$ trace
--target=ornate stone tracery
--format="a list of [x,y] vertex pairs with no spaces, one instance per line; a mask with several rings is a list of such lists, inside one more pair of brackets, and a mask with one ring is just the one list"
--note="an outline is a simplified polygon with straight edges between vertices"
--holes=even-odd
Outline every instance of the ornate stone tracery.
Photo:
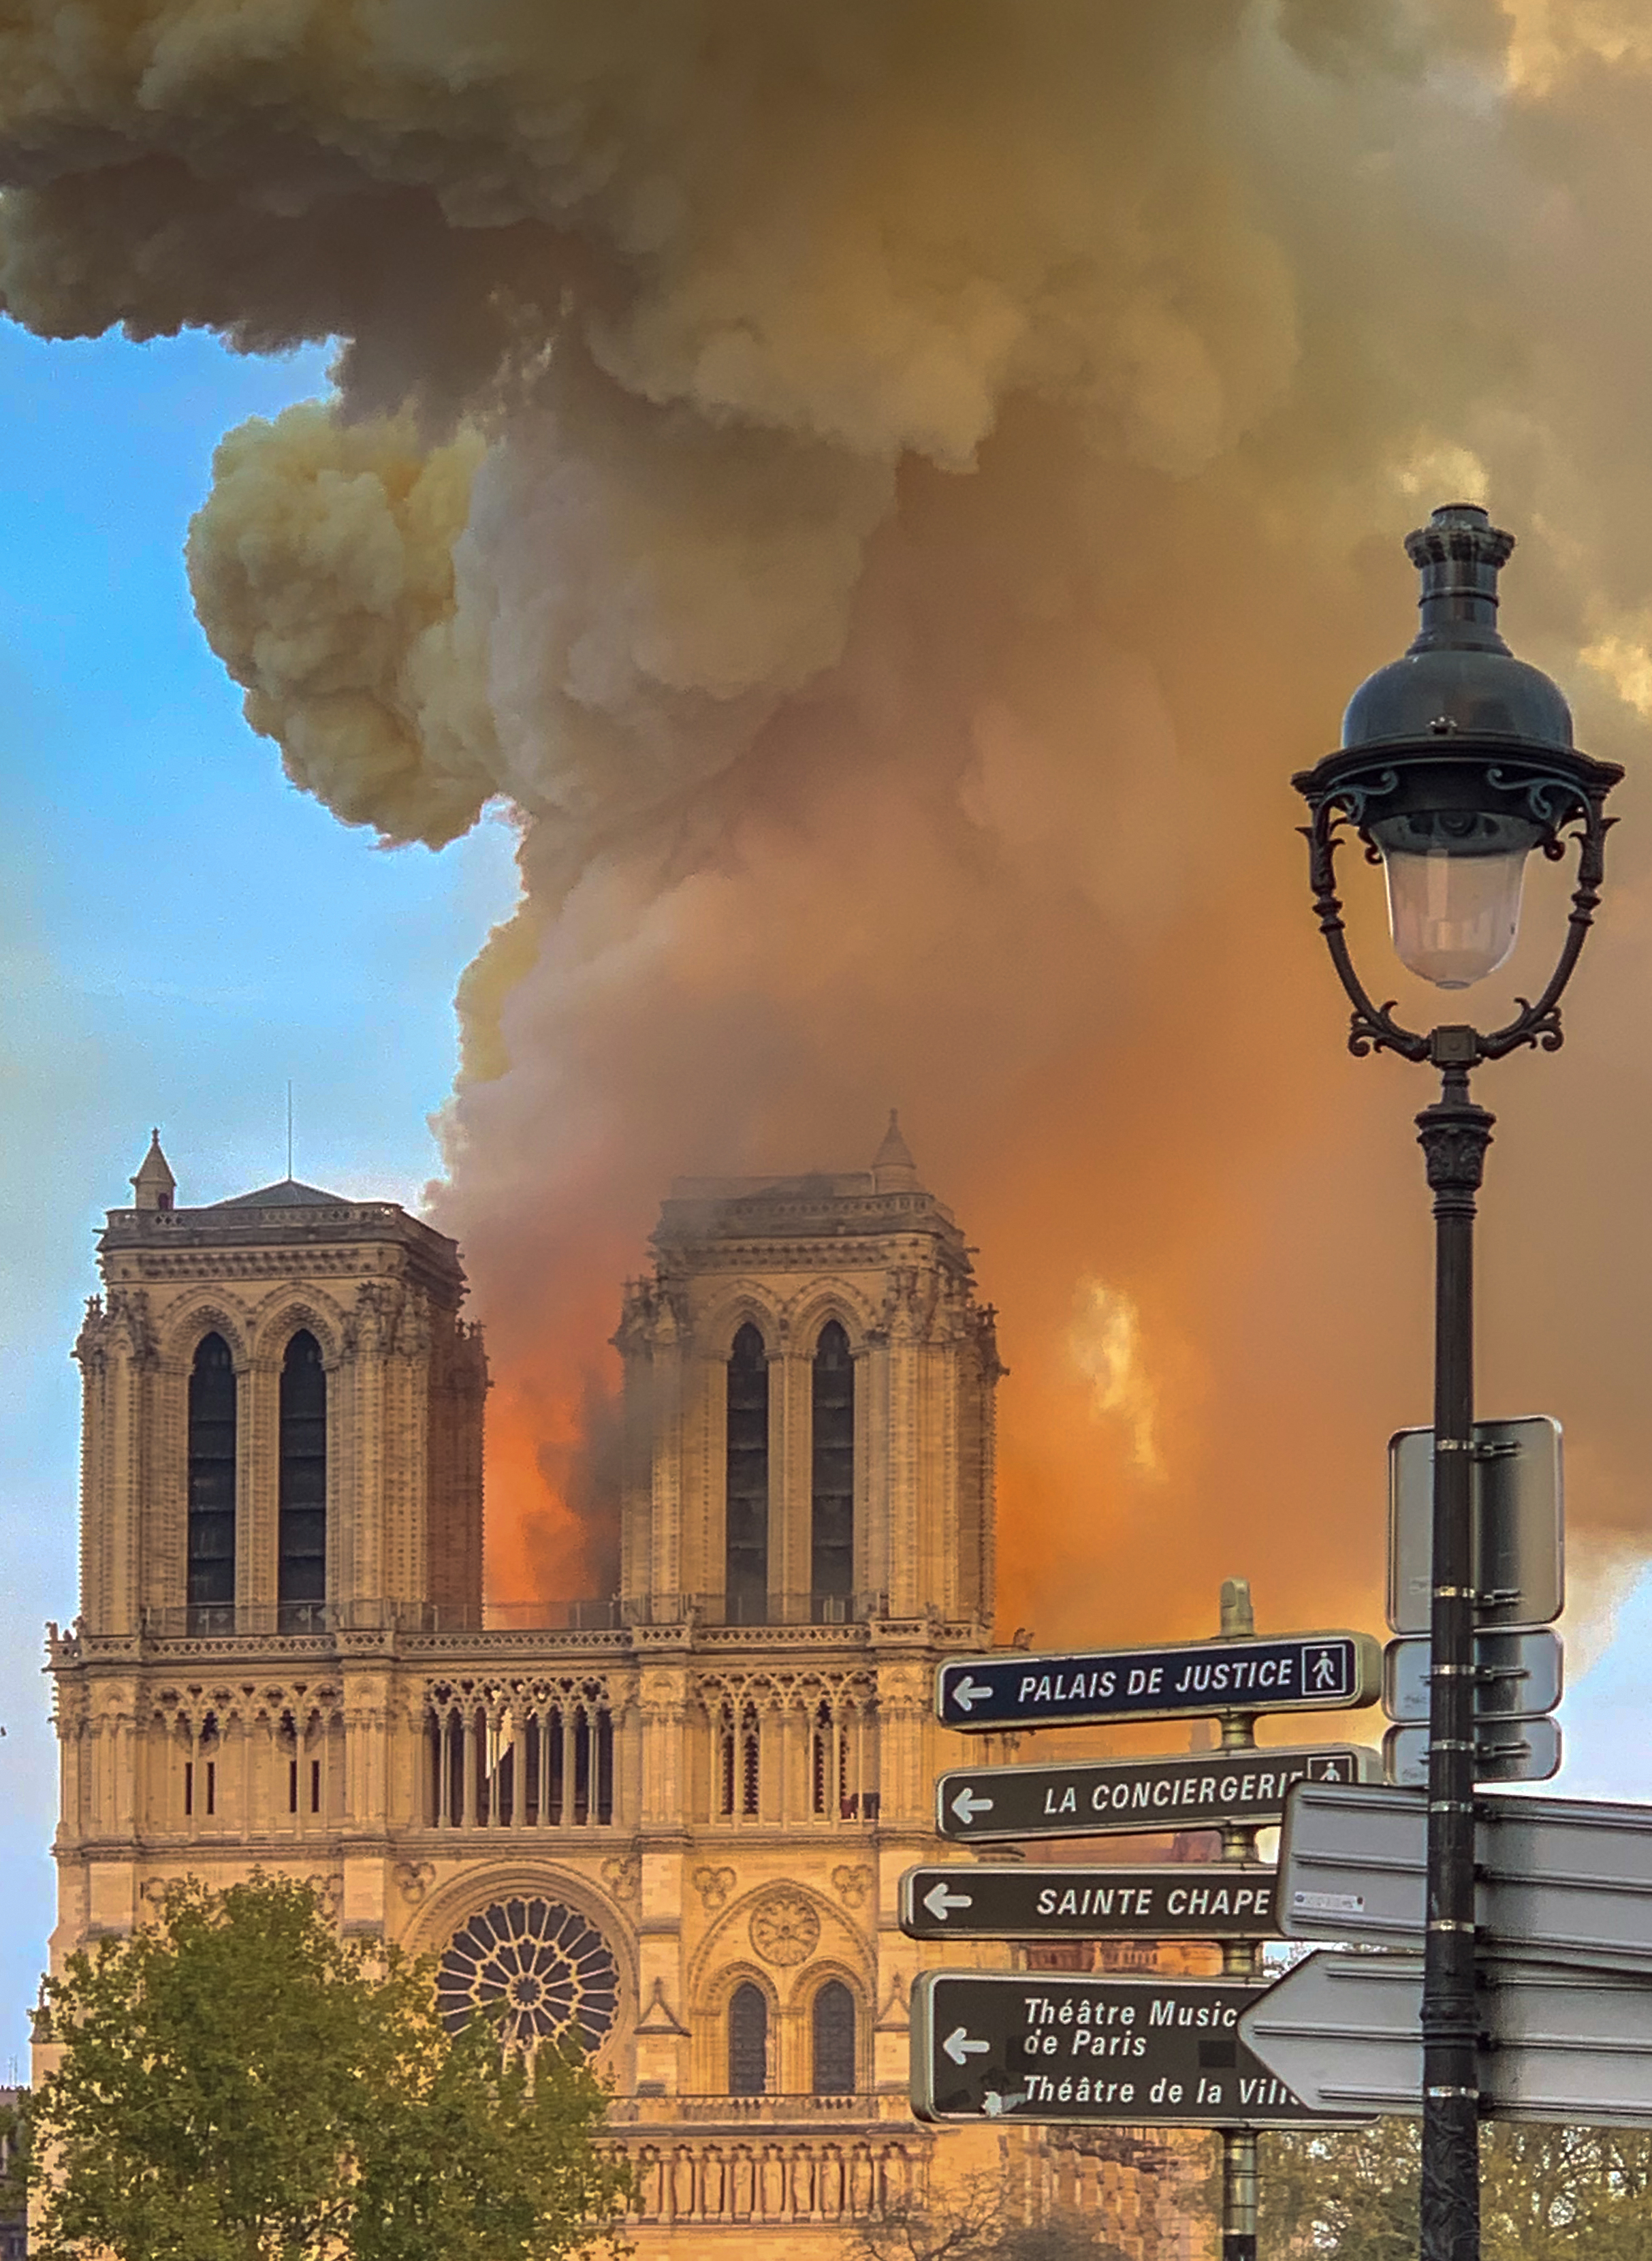
[[460,1925],[439,1959],[437,2001],[444,2022],[456,2031],[477,2013],[495,2021],[503,2042],[525,2049],[576,2031],[585,2048],[595,2050],[608,2038],[617,2013],[620,1985],[617,1962],[601,1932],[587,1917],[561,1903],[526,1895],[496,1902]]

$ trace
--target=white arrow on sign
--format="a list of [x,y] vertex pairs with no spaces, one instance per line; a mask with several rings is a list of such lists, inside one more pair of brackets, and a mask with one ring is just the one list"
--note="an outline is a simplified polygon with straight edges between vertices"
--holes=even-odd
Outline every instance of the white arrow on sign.
[[924,1897],[923,1904],[937,1921],[945,1921],[950,1910],[971,1908],[973,1904],[973,1896],[950,1892],[942,1881],[937,1884]]
[[988,2041],[968,2038],[966,2028],[960,2025],[941,2043],[944,2052],[959,2066],[963,2067],[970,2056],[988,2053],[991,2045]]
[[992,1812],[995,1800],[980,1796],[966,1785],[952,1801],[952,1812],[966,1827],[970,1825],[977,1814]]
[[956,1683],[950,1691],[952,1700],[967,1713],[972,1710],[975,1702],[992,1696],[995,1692],[990,1684],[978,1683],[966,1676],[963,1681]]

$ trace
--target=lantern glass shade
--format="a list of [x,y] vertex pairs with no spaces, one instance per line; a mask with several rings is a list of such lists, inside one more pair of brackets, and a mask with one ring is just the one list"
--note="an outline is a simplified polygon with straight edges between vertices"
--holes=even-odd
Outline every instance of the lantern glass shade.
[[1378,820],[1369,829],[1385,864],[1391,937],[1399,959],[1412,973],[1445,990],[1462,989],[1494,973],[1511,955],[1517,936],[1526,858],[1541,836],[1540,827],[1521,818],[1462,809],[1415,813]]

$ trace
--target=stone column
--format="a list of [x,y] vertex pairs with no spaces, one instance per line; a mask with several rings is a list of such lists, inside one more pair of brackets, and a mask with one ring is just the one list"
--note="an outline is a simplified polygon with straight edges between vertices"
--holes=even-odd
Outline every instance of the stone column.
[[894,1618],[909,1617],[918,1612],[927,1597],[922,1592],[918,1475],[919,1356],[918,1276],[916,1267],[901,1265],[891,1267],[886,1304],[887,1375],[885,1457],[886,1493],[888,1524],[888,1613]]
[[393,1443],[387,1418],[392,1380],[390,1369],[401,1296],[399,1286],[388,1281],[368,1280],[361,1282],[344,1326],[341,1356],[328,1372],[327,1475],[327,1598],[345,1611],[343,1622],[349,1623],[349,1605],[385,1597],[386,1475]]
[[119,1288],[110,1291],[106,1326],[98,1331],[104,1375],[99,1410],[104,1442],[100,1454],[99,1512],[83,1533],[87,1626],[90,1631],[107,1635],[136,1633],[139,1619],[141,1540],[150,1481],[152,1402],[158,1359],[146,1291]]
[[683,1327],[670,1299],[662,1295],[657,1308],[650,1381],[654,1414],[654,1439],[650,1497],[650,1548],[647,1591],[651,1598],[680,1596],[685,1590],[684,1531],[685,1473],[684,1463],[685,1386],[692,1371]]
[[267,1629],[274,1631],[277,1586],[278,1532],[280,1353],[264,1352],[250,1359],[239,1376],[238,1447],[241,1474],[238,1484],[237,1603],[240,1609],[255,1608],[267,1613]]
[[772,1607],[772,1618],[779,1619],[782,1609],[796,1616],[812,1587],[812,1473],[811,1468],[812,1365],[792,1346],[788,1335],[769,1358],[770,1419],[770,1520],[769,1590],[779,1607]]

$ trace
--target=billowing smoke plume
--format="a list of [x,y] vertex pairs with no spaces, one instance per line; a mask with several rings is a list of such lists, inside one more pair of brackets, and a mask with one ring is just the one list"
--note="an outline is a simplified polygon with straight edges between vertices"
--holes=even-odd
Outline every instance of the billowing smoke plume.
[[[1407,1117],[1429,1095],[1414,1071],[1340,1056],[1339,1001],[1308,918],[1289,772],[1324,750],[1351,685],[1406,637],[1411,581],[1396,540],[1435,500],[1483,498],[1520,535],[1505,624],[1578,695],[1586,744],[1630,761],[1652,693],[1647,245],[1652,197],[1652,49],[1635,0],[88,0],[16,4],[0,33],[5,305],[42,334],[211,327],[248,351],[337,338],[337,398],[230,434],[190,546],[202,622],[296,782],[391,842],[447,843],[500,800],[519,820],[524,903],[467,978],[442,1219],[463,1234],[498,1367],[492,1544],[501,1592],[586,1586],[600,1548],[603,1338],[672,1174],[857,1165],[896,1100],[924,1173],[977,1236],[1013,1373],[1002,1396],[1004,1611],[1049,1634],[1203,1629],[1223,1574],[1249,1573],[1266,1621],[1371,1613],[1387,1428],[1426,1417],[1427,1217]],[[1488,1186],[1483,1397],[1490,1410],[1556,1410],[1571,1427],[1574,1512],[1608,1558],[1647,1545],[1652,1214],[1641,1159],[1652,1078],[1644,1019],[1647,850],[1632,781],[1606,930],[1580,978],[1569,1052],[1485,1079],[1504,1117]]]

